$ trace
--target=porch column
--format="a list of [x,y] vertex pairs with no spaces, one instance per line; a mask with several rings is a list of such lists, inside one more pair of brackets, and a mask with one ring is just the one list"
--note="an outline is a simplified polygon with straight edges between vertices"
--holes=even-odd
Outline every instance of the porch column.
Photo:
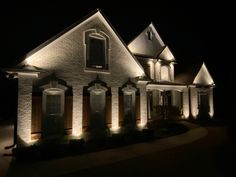
[[177,91],[173,90],[171,92],[171,100],[172,106],[178,106],[177,103],[178,100],[176,100],[180,98],[177,98]]
[[209,109],[210,107],[209,113],[209,115],[212,119],[214,115],[214,108],[213,95],[213,88],[210,88],[209,91]]
[[150,78],[153,79],[155,79],[155,74],[154,76],[155,71],[154,73],[155,69],[154,66],[155,68],[155,66],[153,61],[149,61],[148,64],[150,68],[150,72],[149,70],[150,74]]
[[183,89],[183,95],[182,93],[183,97],[183,114],[185,119],[188,119],[189,117],[189,92],[188,88],[184,88],[186,89]]
[[140,126],[144,127],[147,123],[147,97],[146,86],[146,82],[140,82],[138,83],[138,87],[140,90],[140,120],[141,118]]
[[191,87],[190,90],[190,94],[191,108],[191,113],[194,119],[195,118],[196,120],[198,113],[198,100],[197,95],[198,97],[197,92],[197,88],[193,87]]
[[170,78],[173,83],[175,79],[174,76],[174,64],[172,62],[170,65]]
[[20,74],[18,74],[18,98],[17,117],[17,145],[20,146],[26,146],[30,143],[31,139],[31,130],[32,106],[32,83],[35,76]]
[[74,136],[78,136],[82,134],[82,128],[83,110],[83,86],[77,84],[73,84],[73,102],[72,125],[72,135]]
[[111,125],[112,123],[112,128],[113,130],[117,130],[119,127],[119,102],[118,87],[111,87],[112,97],[112,106],[111,104],[112,110],[112,120]]

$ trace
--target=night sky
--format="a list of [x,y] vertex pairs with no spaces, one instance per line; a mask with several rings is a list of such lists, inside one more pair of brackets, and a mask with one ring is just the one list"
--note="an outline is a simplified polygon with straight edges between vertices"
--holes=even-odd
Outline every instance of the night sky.
[[215,94],[216,110],[217,114],[222,115],[226,113],[230,113],[231,109],[228,105],[231,101],[232,95],[223,93],[229,88],[233,91],[233,71],[227,68],[229,64],[232,68],[231,62],[233,58],[225,56],[227,53],[224,48],[228,44],[224,41],[227,35],[227,21],[230,13],[221,2],[207,3],[203,1],[192,1],[188,4],[180,2],[146,0],[130,1],[94,0],[94,2],[85,0],[87,2],[76,0],[78,1],[44,1],[32,1],[31,3],[22,1],[17,2],[9,1],[1,4],[0,17],[2,35],[1,40],[2,45],[1,50],[1,54],[0,67],[8,67],[13,66],[19,62],[25,54],[75,22],[93,11],[97,8],[101,9],[104,14],[127,44],[152,22],[153,22],[163,40],[171,49],[178,63],[176,66],[176,72],[184,71],[191,66],[193,67],[205,61],[206,64],[216,84]]

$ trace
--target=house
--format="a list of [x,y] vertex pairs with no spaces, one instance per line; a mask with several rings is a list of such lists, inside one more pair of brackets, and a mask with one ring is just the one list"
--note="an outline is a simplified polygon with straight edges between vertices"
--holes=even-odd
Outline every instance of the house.
[[167,119],[175,117],[183,119],[196,118],[201,114],[213,117],[214,112],[213,103],[213,93],[214,83],[204,63],[190,85],[175,82],[174,69],[176,61],[174,56],[169,48],[162,40],[152,23],[127,46],[99,9],[88,16],[47,41],[26,55],[23,61],[14,68],[5,69],[9,76],[18,79],[17,137],[17,146],[26,146],[41,140],[50,140],[67,135],[73,138],[80,138],[88,132],[95,135],[100,134],[105,134],[107,130],[114,131],[126,130],[138,128],[142,129],[150,122],[156,119]]

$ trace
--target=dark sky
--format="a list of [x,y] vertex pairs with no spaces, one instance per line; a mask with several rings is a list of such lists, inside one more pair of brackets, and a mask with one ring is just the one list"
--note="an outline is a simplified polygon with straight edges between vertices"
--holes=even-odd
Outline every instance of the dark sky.
[[229,62],[221,62],[225,60],[225,53],[223,48],[226,44],[224,40],[226,36],[228,26],[227,22],[230,12],[222,2],[215,2],[213,3],[199,0],[186,2],[143,0],[131,1],[95,0],[93,1],[85,0],[69,1],[71,0],[43,1],[44,0],[28,2],[20,1],[17,2],[9,0],[1,5],[0,15],[1,21],[1,30],[3,30],[1,38],[2,43],[0,67],[12,66],[21,60],[22,56],[62,30],[96,9],[100,8],[111,23],[126,43],[128,43],[146,27],[152,20],[163,40],[170,48],[174,54],[178,63],[176,67],[177,72],[205,61],[215,81],[217,86],[216,90],[218,107],[226,102],[231,101],[222,93],[227,90],[227,84],[231,83],[234,79],[230,70],[226,68]]
[[128,0],[126,1],[99,0],[93,1],[96,3],[91,3],[92,1],[60,1],[33,1],[30,3],[22,3],[23,1],[16,3],[10,1],[1,7],[8,10],[2,13],[3,23],[2,27],[6,30],[3,37],[7,44],[3,52],[6,59],[0,63],[12,64],[25,54],[52,36],[56,34],[76,21],[98,8],[100,8],[127,44],[131,40],[147,26],[152,20],[165,43],[169,45],[171,49],[174,53],[179,63],[186,62],[192,63],[192,61],[207,61],[212,62],[212,54],[210,49],[218,27],[223,19],[219,19],[218,8],[217,4],[208,5],[200,1],[192,2],[188,4],[180,2],[176,3],[165,1],[138,0],[138,2]]

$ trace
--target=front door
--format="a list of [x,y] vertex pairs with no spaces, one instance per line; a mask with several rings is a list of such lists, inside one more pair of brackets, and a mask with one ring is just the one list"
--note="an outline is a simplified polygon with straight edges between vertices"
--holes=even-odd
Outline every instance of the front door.
[[208,94],[203,92],[203,93],[201,92],[200,94],[199,92],[198,99],[198,103],[199,115],[200,117],[204,117],[208,116],[209,111],[209,107]]

